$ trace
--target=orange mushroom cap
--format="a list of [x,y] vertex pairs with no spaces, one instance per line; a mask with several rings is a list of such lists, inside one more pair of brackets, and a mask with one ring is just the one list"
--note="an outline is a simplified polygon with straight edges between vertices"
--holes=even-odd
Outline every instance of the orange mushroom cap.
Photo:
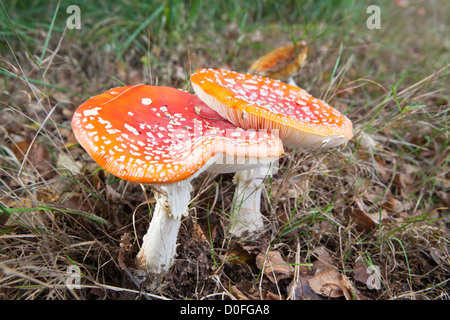
[[226,70],[212,69],[200,69],[190,76],[194,90],[199,98],[225,118],[234,124],[245,129],[261,129],[278,130],[278,134],[284,145],[294,147],[333,147],[344,143],[352,138],[352,122],[338,111],[319,99],[313,97],[303,89],[283,83],[279,81],[263,77]]
[[72,126],[75,136],[86,151],[98,164],[111,173],[123,179],[143,183],[167,184],[180,181],[190,177],[200,170],[211,158],[218,154],[233,157],[253,157],[260,158],[279,157],[283,152],[282,143],[277,136],[265,132],[245,131],[228,122],[194,95],[177,89],[159,86],[136,85],[114,88],[109,90],[84,102],[75,112],[72,119]]
[[293,44],[278,48],[261,57],[252,64],[249,69],[249,73],[274,79],[284,80],[290,77],[305,64],[308,48],[305,41],[298,41],[295,45]]

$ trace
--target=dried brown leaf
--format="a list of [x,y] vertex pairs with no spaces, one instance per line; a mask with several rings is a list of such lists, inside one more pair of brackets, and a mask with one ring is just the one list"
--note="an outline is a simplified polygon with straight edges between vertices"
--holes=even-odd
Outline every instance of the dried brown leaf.
[[381,205],[381,207],[385,208],[387,210],[397,212],[401,211],[402,207],[402,203],[398,200],[391,196],[389,196],[386,201],[384,201]]
[[122,199],[122,194],[120,193],[114,188],[110,185],[106,184],[105,188],[106,190],[106,199],[113,202],[120,202]]
[[201,226],[196,222],[194,222],[193,225],[193,230],[192,234],[193,238],[197,240],[197,241],[206,242],[208,241],[206,236],[205,235]]
[[336,298],[344,296],[348,300],[352,300],[354,297],[354,290],[352,285],[346,276],[341,274],[335,269],[331,269],[318,273],[309,279],[308,278],[308,282],[314,292],[325,297]]
[[[37,211],[29,211],[20,212],[10,211],[11,214],[6,218],[4,222],[5,226],[14,226],[18,224],[25,224],[32,227],[36,228],[45,226],[45,215],[41,211],[37,210]],[[36,204],[34,199],[28,196],[23,198],[17,199],[9,199],[4,202],[7,208],[32,208]]]
[[350,213],[350,216],[352,221],[355,225],[356,230],[360,232],[367,232],[372,230],[375,229],[378,224],[372,217],[362,210],[358,208],[354,208]]
[[264,300],[284,300],[283,297],[280,296],[276,294],[271,292],[267,292],[264,297]]
[[242,291],[237,288],[237,286],[231,286],[230,289],[230,293],[238,300],[250,300],[250,298],[242,292]]
[[360,260],[356,263],[354,271],[354,275],[353,279],[362,283],[366,284],[368,280],[368,279],[371,275],[371,272],[368,272],[368,266],[361,261]]
[[239,300],[260,300],[258,291],[249,280],[243,280],[238,283],[230,288],[231,293]]
[[337,268],[331,255],[329,251],[323,246],[319,246],[314,249],[312,253],[317,259],[317,260],[313,262],[313,266],[317,273],[318,272],[319,272],[331,269],[335,269]]
[[300,276],[290,284],[289,289],[291,293],[290,297],[294,300],[323,300],[323,298],[312,290],[308,282],[308,277]]
[[256,257],[256,264],[259,269],[264,271],[263,272],[273,283],[277,283],[277,280],[279,280],[291,277],[293,275],[294,269],[293,267],[285,262],[281,255],[279,251],[270,251],[267,253],[259,253]]
[[15,143],[12,148],[12,150],[14,154],[19,161],[22,161],[29,147],[30,147],[31,141],[27,140],[23,140]]
[[64,194],[62,198],[66,197],[65,201],[64,202],[64,206],[66,209],[70,209],[89,213],[95,213],[96,203],[93,199],[88,197],[84,197],[81,193],[70,193],[66,194],[68,195]]

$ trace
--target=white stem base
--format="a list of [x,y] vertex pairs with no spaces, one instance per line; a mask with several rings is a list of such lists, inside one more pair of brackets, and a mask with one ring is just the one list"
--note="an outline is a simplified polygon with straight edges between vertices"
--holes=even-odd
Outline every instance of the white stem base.
[[235,174],[234,181],[236,185],[236,191],[233,200],[231,216],[230,232],[233,237],[241,237],[254,238],[263,230],[264,226],[263,216],[260,213],[262,185],[264,179],[268,173],[270,165],[261,167],[255,169],[240,171]]
[[187,214],[191,187],[189,182],[178,185],[174,185],[162,188],[168,195],[159,192],[155,192],[156,203],[152,219],[149,226],[147,233],[143,238],[143,242],[140,250],[136,258],[136,262],[138,269],[144,271],[148,277],[145,285],[151,288],[158,284],[164,275],[170,268],[173,264],[175,259],[178,232],[181,225],[181,217]]

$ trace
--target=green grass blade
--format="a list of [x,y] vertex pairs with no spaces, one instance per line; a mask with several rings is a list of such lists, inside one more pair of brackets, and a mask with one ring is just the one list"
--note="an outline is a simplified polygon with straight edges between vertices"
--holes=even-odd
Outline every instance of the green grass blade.
[[164,9],[164,5],[161,5],[135,30],[120,47],[118,51],[122,56],[124,52],[127,48],[128,48],[131,43],[143,29],[159,15]]
[[41,66],[46,52],[47,50],[48,44],[52,33],[59,8],[61,1],[59,1],[56,7],[47,35],[46,41],[45,41],[41,56],[39,62],[39,66]]

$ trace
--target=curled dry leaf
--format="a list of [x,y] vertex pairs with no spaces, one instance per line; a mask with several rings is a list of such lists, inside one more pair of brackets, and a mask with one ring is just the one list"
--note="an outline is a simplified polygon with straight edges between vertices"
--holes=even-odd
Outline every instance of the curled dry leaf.
[[392,196],[390,195],[382,204],[381,202],[381,207],[382,207],[387,210],[396,212],[401,211],[402,207],[402,202],[396,199]]
[[361,199],[357,199],[355,202],[357,207],[352,209],[349,213],[351,221],[354,225],[356,230],[360,232],[369,232],[378,227],[381,219],[382,221],[389,220],[389,217],[384,210],[380,213],[378,212],[372,213],[368,213],[369,209]]
[[347,300],[351,300],[355,298],[354,290],[352,285],[346,276],[341,274],[337,270],[331,269],[319,273],[307,280],[312,290],[316,293],[323,296],[332,298],[336,298],[344,296]]
[[267,253],[259,253],[256,257],[256,264],[259,269],[263,271],[266,276],[274,283],[277,283],[277,280],[279,280],[291,277],[293,275],[294,269],[291,265],[287,264],[283,259],[281,255],[278,251],[270,251]]

